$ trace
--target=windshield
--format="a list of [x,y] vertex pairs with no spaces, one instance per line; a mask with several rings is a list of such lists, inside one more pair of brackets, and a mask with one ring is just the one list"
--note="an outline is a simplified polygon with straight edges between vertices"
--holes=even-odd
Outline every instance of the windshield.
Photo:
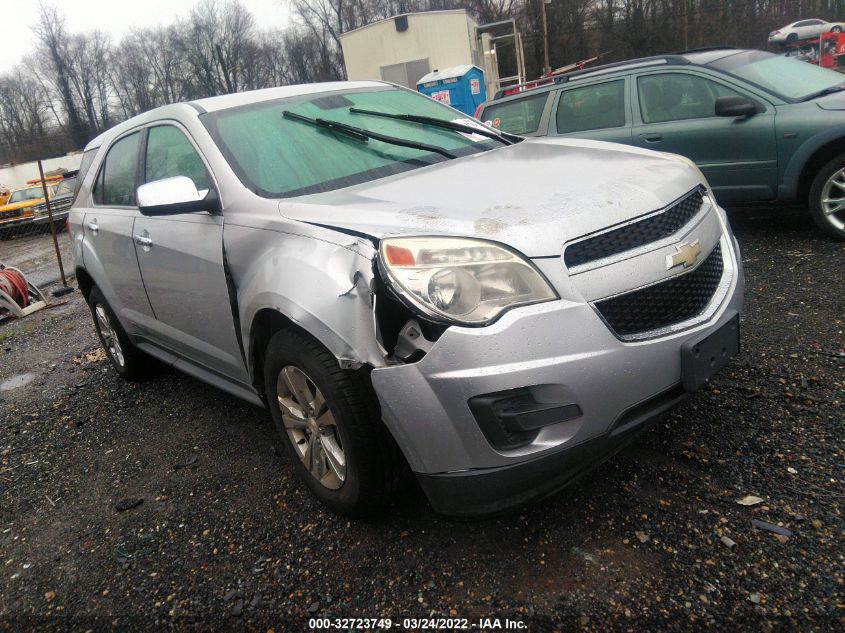
[[53,193],[54,196],[64,196],[73,194],[76,184],[76,177],[72,177],[63,180],[57,185]]
[[423,149],[399,146],[374,139],[364,141],[283,115],[287,111],[310,118],[338,122],[383,135],[440,148],[455,156],[462,156],[499,147],[494,140],[417,123],[349,112],[352,107],[397,114],[412,114],[473,124],[471,119],[423,95],[387,86],[363,90],[311,94],[269,102],[257,103],[203,115],[202,120],[242,183],[260,196],[281,198],[333,190],[448,160],[446,156]]
[[8,204],[10,204],[43,198],[44,196],[41,185],[15,191],[8,200]]
[[835,71],[810,64],[794,58],[774,55],[763,51],[745,51],[711,62],[710,66],[744,79],[787,100],[797,101],[845,82],[845,76]]

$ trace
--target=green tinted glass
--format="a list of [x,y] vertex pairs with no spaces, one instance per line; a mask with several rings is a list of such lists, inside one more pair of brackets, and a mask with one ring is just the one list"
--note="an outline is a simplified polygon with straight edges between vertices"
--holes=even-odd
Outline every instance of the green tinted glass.
[[624,79],[564,90],[561,94],[556,114],[557,133],[562,134],[591,130],[621,127],[625,125]]
[[526,134],[536,132],[540,124],[543,110],[548,96],[548,91],[540,94],[488,106],[484,111],[482,117],[486,123],[504,132],[515,134]]
[[101,179],[95,191],[95,197],[99,203],[110,206],[133,206],[135,202],[135,184],[140,134],[136,132],[119,140],[110,148],[106,157]]
[[638,78],[639,103],[643,121],[647,123],[652,123],[714,117],[716,100],[720,97],[739,95],[735,91],[721,84],[696,75],[684,73],[659,73]]
[[332,190],[445,160],[441,155],[424,150],[397,146],[373,139],[365,142],[283,116],[286,110],[314,119],[321,118],[343,123],[382,134],[441,147],[458,156],[488,149],[495,142],[429,126],[349,112],[352,107],[400,114],[415,114],[446,120],[459,120],[465,116],[420,94],[393,88],[378,88],[369,90],[314,94],[239,107],[203,115],[202,119],[229,162],[244,184],[261,196],[282,197]]
[[145,168],[145,183],[177,176],[184,176],[191,179],[198,190],[209,189],[208,178],[204,163],[193,146],[184,134],[174,126],[169,125],[155,126],[149,130]]

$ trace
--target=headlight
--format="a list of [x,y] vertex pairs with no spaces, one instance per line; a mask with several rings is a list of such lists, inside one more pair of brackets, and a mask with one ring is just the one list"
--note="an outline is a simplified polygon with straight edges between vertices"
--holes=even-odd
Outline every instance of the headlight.
[[518,254],[501,245],[481,240],[445,237],[425,238],[395,238],[382,240],[380,247],[380,259],[389,281],[400,295],[428,316],[460,324],[481,325],[491,322],[506,310],[516,306],[553,300],[559,297],[533,265]]

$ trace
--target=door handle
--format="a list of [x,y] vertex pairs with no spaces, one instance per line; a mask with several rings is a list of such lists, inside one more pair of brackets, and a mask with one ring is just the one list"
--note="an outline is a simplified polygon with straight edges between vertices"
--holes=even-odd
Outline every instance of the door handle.
[[87,224],[87,228],[94,233],[96,233],[99,229],[99,227],[97,223],[96,225],[96,221],[89,221]]
[[148,249],[153,246],[153,241],[151,238],[141,235],[137,234],[133,236],[136,244],[143,247]]
[[643,140],[647,143],[655,143],[662,142],[663,138],[662,134],[656,133],[646,134],[640,135]]

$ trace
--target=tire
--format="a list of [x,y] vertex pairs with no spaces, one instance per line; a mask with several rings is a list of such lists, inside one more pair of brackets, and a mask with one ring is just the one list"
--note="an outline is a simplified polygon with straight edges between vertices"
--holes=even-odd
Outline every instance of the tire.
[[832,33],[841,33],[842,31],[842,27],[837,25],[837,26],[832,27],[831,30]]
[[[812,218],[819,227],[830,236],[838,240],[845,240],[845,154],[841,154],[827,163],[817,174],[811,186],[808,203]],[[843,200],[839,206],[834,201],[839,199]]]
[[790,44],[794,42],[798,39],[798,37],[796,33],[790,33],[787,37],[785,42],[786,44]]
[[267,347],[264,366],[264,385],[270,412],[287,455],[299,475],[314,495],[330,509],[339,514],[358,517],[370,516],[389,502],[406,478],[407,467],[390,433],[381,421],[379,405],[365,371],[341,370],[335,357],[317,341],[298,331],[282,330],[273,336]]
[[149,377],[157,366],[155,360],[137,349],[129,340],[119,321],[106,301],[98,287],[94,286],[89,293],[88,301],[97,334],[109,360],[120,376],[129,381],[139,381]]

